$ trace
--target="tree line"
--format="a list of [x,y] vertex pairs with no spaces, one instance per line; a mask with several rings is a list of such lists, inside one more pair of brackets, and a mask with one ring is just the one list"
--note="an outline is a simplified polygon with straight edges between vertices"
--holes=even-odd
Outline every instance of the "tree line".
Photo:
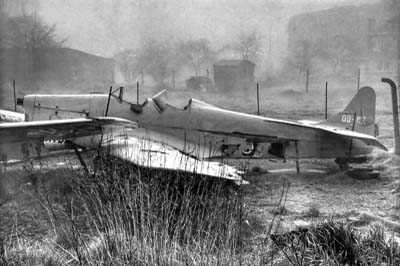
[[230,51],[237,55],[237,58],[256,62],[260,59],[261,43],[261,39],[259,34],[255,31],[247,33],[243,31],[234,42],[216,47],[208,40],[203,38],[195,39],[191,39],[179,42],[168,42],[155,39],[144,40],[136,49],[126,49],[115,55],[116,62],[122,74],[128,83],[133,83],[144,73],[149,76],[158,84],[163,84],[172,72],[178,73],[184,68],[190,69],[194,76],[201,75],[202,71],[209,68],[213,63],[217,61],[221,54],[226,51]]
[[68,39],[66,38],[60,38],[56,33],[56,24],[50,25],[43,22],[43,21],[37,13],[36,8],[38,4],[38,0],[0,0],[0,19],[2,27],[0,42],[0,48],[20,48],[29,49],[52,48],[56,48],[63,47]]

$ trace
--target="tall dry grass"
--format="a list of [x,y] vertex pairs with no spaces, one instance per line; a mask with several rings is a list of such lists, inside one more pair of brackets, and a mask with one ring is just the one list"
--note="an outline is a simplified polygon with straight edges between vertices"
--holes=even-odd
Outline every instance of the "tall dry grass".
[[[67,262],[78,265],[233,265],[239,263],[241,251],[243,245],[240,235],[241,225],[244,216],[243,203],[240,189],[227,181],[179,172],[143,169],[104,154],[97,160],[96,172],[89,174],[76,171],[62,187],[63,193],[53,191],[38,182],[32,194],[46,213],[51,226],[50,235],[42,249],[53,248],[61,265]],[[8,247],[8,260],[23,262],[25,259],[15,253],[21,246],[14,243]]]
[[[398,243],[387,238],[382,227],[374,227],[366,233],[359,233],[342,223],[334,222],[323,222],[308,229],[273,235],[279,229],[282,212],[277,211],[271,225],[265,229],[262,237],[250,235],[250,241],[244,237],[246,228],[246,210],[241,189],[225,181],[171,171],[163,171],[140,168],[103,154],[97,161],[96,171],[90,174],[77,170],[51,171],[47,174],[29,173],[29,178],[23,181],[35,181],[30,190],[25,189],[39,205],[47,220],[49,232],[38,240],[27,237],[19,233],[16,225],[0,246],[0,265],[358,265],[400,265],[400,247]],[[277,210],[285,208],[290,183],[284,181]]]

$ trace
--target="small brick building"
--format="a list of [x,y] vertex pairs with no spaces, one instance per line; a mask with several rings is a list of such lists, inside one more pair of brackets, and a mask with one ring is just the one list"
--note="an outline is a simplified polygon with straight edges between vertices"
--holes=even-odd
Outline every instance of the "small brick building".
[[254,86],[254,74],[255,64],[248,60],[221,60],[213,65],[215,86],[219,89],[223,91],[240,90],[246,90]]

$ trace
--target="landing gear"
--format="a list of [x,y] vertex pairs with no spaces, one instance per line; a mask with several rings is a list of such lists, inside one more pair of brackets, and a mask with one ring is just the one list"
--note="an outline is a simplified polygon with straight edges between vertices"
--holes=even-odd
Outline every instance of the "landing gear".
[[78,159],[80,162],[86,174],[89,174],[89,171],[87,166],[81,155],[81,154],[78,149],[78,148],[73,142],[69,141],[67,141],[67,144],[71,146],[73,149],[78,158]]
[[350,160],[347,158],[337,158],[336,157],[335,162],[339,167],[340,171],[344,172],[345,171],[349,170],[350,168],[350,164],[349,166]]
[[340,164],[338,165],[341,172],[342,171],[343,172],[349,170],[350,169],[350,165],[346,163],[347,164]]
[[257,143],[249,142],[251,143],[246,143],[246,147],[245,148],[242,152],[242,155],[247,156],[253,156],[257,150]]
[[1,155],[0,156],[0,162],[1,166],[0,169],[0,173],[3,172],[5,172],[7,169],[7,161],[8,163],[7,155],[3,154]]

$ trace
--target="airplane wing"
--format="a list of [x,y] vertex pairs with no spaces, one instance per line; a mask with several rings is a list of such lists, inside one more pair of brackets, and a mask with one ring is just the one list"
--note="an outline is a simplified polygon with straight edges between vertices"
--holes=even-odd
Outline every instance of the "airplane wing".
[[388,151],[388,149],[373,136],[367,134],[361,133],[354,131],[347,130],[334,127],[330,127],[321,125],[313,125],[309,127],[313,127],[324,131],[333,134],[351,138],[358,139],[362,141],[368,145],[371,145],[379,148],[383,150]]
[[222,163],[205,161],[196,158],[185,154],[179,150],[156,141],[131,135],[122,134],[113,136],[114,133],[128,132],[129,130],[138,128],[137,123],[124,119],[109,117],[100,117],[96,118],[84,118],[26,122],[10,123],[6,123],[0,124],[0,146],[4,144],[30,142],[37,142],[48,140],[69,139],[73,141],[78,138],[93,136],[105,133],[105,137],[101,145],[111,152],[111,154],[122,159],[143,167],[176,170],[232,180],[242,184],[246,182],[242,180],[241,173],[236,168]]
[[135,136],[125,135],[120,135],[105,139],[103,146],[107,147],[111,154],[124,160],[129,161],[139,166],[160,169],[176,170],[208,176],[221,178],[234,181],[240,184],[246,183],[241,176],[242,172],[231,166],[222,163],[202,160],[192,156],[183,153],[177,149],[163,143],[146,138],[139,138]]
[[[328,133],[334,135],[338,135],[344,137],[358,139],[369,145],[377,147],[383,150],[388,151],[388,149],[373,136],[355,131],[347,130],[335,127],[325,125],[317,124],[300,124],[295,122],[275,121],[273,122],[283,125],[287,124],[289,127],[294,125],[301,127]],[[212,133],[222,135],[239,137],[244,138],[249,142],[267,143],[272,142],[280,141],[285,142],[285,141],[302,140],[297,137],[296,133],[294,133],[292,138],[271,135],[261,134],[255,134],[247,132],[241,132],[237,131],[227,132],[207,130],[197,130],[199,131]],[[290,128],[293,132],[297,132],[291,128]]]
[[69,139],[100,134],[112,129],[112,127],[121,126],[131,128],[136,128],[138,127],[136,123],[125,119],[108,117],[100,117],[96,118],[85,118],[67,119],[43,121],[17,122],[4,123],[0,124],[0,145],[19,142],[26,142],[63,139]]
[[362,133],[355,131],[347,130],[339,127],[331,126],[327,124],[323,124],[319,121],[310,121],[302,120],[298,122],[306,126],[313,128],[317,128],[324,131],[329,132],[333,134],[340,135],[345,137],[349,137],[359,139],[361,140],[368,145],[371,145],[379,148],[383,150],[388,151],[388,149],[382,144],[378,141],[376,137],[363,133]]
[[[243,132],[232,132],[231,134],[239,137],[243,137],[250,141],[254,140],[257,142],[268,142],[280,140],[284,141],[287,140],[302,140],[298,137],[298,133],[301,128],[306,129],[316,130],[320,132],[328,133],[333,135],[340,136],[347,138],[352,138],[360,140],[369,145],[377,147],[383,150],[388,151],[386,147],[378,141],[376,137],[367,134],[340,128],[328,125],[317,123],[319,124],[311,123],[301,123],[293,121],[288,121],[266,118],[262,118],[266,121],[281,125],[283,132],[291,132],[285,135],[291,135],[294,137],[286,137],[270,135],[256,135]],[[287,124],[287,130],[284,129]]]

